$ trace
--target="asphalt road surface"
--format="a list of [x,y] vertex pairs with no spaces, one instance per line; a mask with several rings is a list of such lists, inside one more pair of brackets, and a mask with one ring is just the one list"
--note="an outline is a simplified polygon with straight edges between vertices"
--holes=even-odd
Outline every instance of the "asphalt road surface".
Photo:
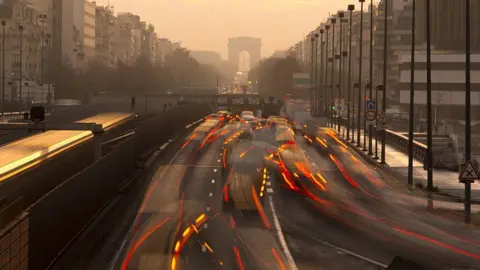
[[[262,208],[265,218],[258,214],[244,211],[224,212],[222,208],[222,189],[224,184],[221,175],[223,139],[214,140],[201,150],[197,144],[186,144],[173,155],[169,164],[159,167],[153,177],[142,206],[127,238],[127,244],[119,251],[120,257],[115,262],[114,269],[357,269],[385,269],[396,255],[421,263],[427,269],[480,269],[480,235],[475,227],[466,227],[435,211],[428,210],[423,199],[409,195],[395,187],[328,129],[319,133],[313,145],[298,135],[296,142],[297,151],[303,151],[327,183],[326,191],[311,185],[307,197],[288,189],[282,179],[277,179],[273,175],[268,179],[266,196]],[[434,202],[438,206],[442,206],[442,202]]]

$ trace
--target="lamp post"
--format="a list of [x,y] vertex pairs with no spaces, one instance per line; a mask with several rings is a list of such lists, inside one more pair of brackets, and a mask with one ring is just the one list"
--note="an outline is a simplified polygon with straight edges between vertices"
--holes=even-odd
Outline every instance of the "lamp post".
[[313,33],[312,32],[311,39],[311,66],[310,85],[310,102],[311,114],[313,110],[314,91],[314,84],[317,82],[314,82],[315,76],[315,71],[314,54],[315,38]]
[[427,188],[430,193],[433,189],[433,166],[432,145],[433,147],[432,138],[432,115],[431,92],[431,40],[430,17],[430,0],[426,0],[426,35],[427,35],[426,39],[427,50],[426,48],[427,72],[426,76],[427,82]]
[[20,63],[19,85],[19,89],[20,99],[21,101],[22,93],[22,89],[23,65],[23,32],[24,28],[23,25],[19,25],[18,27],[20,34]]
[[[373,101],[373,30],[374,18],[373,13],[374,9],[373,0],[370,0],[370,39],[369,43],[370,51],[370,55],[369,59],[370,61],[369,66],[370,64],[369,75],[369,81],[370,85],[369,90],[369,95],[368,99]],[[368,151],[368,155],[373,155],[372,149],[373,131],[373,126],[371,122],[370,122],[368,127],[369,131]]]
[[[47,44],[48,56],[48,82],[47,80],[48,85],[47,100],[47,105],[50,105],[51,101],[51,87],[52,83],[51,72],[51,35],[49,34],[47,34],[47,38],[46,40]],[[42,96],[43,94],[43,87],[42,89]],[[217,78],[218,80],[218,75]]]
[[[466,0],[466,6],[465,4],[466,12],[465,20],[466,26],[466,57],[465,92],[465,161],[470,161],[471,157],[471,148],[470,150],[471,142],[471,101],[471,55],[471,46],[470,19],[471,15],[470,6],[470,0]],[[471,185],[469,182],[465,182],[465,223],[471,223]]]
[[5,67],[5,31],[6,21],[2,20],[1,22],[2,28],[2,83],[1,87],[2,93],[2,116],[4,115],[5,111]]
[[357,146],[359,147],[361,146],[360,133],[361,133],[360,128],[361,117],[362,107],[362,99],[361,95],[362,89],[362,71],[363,49],[363,16],[364,4],[365,0],[358,0],[361,4],[360,21],[360,39],[359,50],[360,48],[359,56],[360,62],[359,60],[359,65],[358,94],[358,103],[357,124]]
[[319,94],[320,98],[318,101],[319,112],[321,112],[321,115],[324,116],[324,108],[320,108],[324,102],[320,102],[325,99],[326,94],[325,96],[324,79],[323,74],[324,74],[323,70],[324,62],[324,43],[325,45],[323,34],[324,36],[324,29],[319,29],[320,35],[320,75],[319,90]]
[[[362,151],[367,151],[367,141],[368,133],[367,126],[366,115],[364,115],[363,120],[363,127],[364,133],[363,142],[363,146]],[[370,82],[367,82],[364,87],[364,91],[363,92],[364,96],[363,97],[363,101],[366,103],[367,99],[367,88],[368,90],[371,86]],[[365,105],[365,113],[366,111],[366,104]]]
[[351,92],[351,83],[352,55],[351,50],[352,52],[352,22],[353,12],[356,6],[352,5],[348,5],[349,17],[349,38],[348,59],[348,78],[347,109],[347,140],[350,140],[350,133],[351,115],[350,117],[351,109],[350,111],[352,99],[351,98],[352,93]]
[[[339,53],[340,57],[339,62],[339,75],[338,96],[338,100],[339,104],[342,104],[341,100],[342,100],[343,95],[343,91],[342,86],[343,88],[342,79],[342,75],[343,71],[342,68],[343,56],[342,58],[343,52],[343,27],[344,19],[343,21],[344,16],[344,12],[339,12],[338,15],[340,23],[340,27],[339,36],[340,34],[339,41]],[[337,130],[340,134],[340,127],[341,119],[340,110],[336,107],[337,113]]]
[[[388,47],[387,49],[388,43],[388,11],[389,5],[388,7],[389,0],[385,0],[384,9],[384,18],[385,16],[384,23],[384,53],[383,58],[384,56],[383,75],[383,85],[382,108],[382,114],[386,116],[386,106],[387,84],[387,64],[388,60],[387,55]],[[382,164],[386,164],[385,160],[386,140],[386,132],[384,131],[383,130],[382,135],[381,161]]]
[[325,103],[324,101],[327,117],[330,117],[331,109],[328,90],[329,90],[328,77],[328,63],[330,60],[329,56],[328,58],[329,42],[329,31],[330,27],[327,23],[327,25],[325,25],[326,34],[326,38],[325,47],[326,45],[325,52],[325,59],[327,60],[325,64],[325,79],[324,83],[325,99]]
[[414,129],[414,110],[415,102],[414,104],[415,84],[415,26],[416,14],[415,16],[416,8],[416,0],[413,0],[412,5],[412,31],[411,36],[412,34],[411,51],[411,70],[410,74],[411,78],[410,89],[409,104],[410,102],[409,113],[409,132],[408,155],[408,177],[407,179],[409,188],[413,186],[413,151]]
[[332,30],[332,50],[331,59],[332,57],[331,66],[331,72],[332,70],[331,79],[331,94],[330,92],[331,100],[331,126],[333,129],[334,125],[334,111],[333,107],[335,106],[335,93],[334,95],[335,87],[335,78],[334,73],[335,69],[335,30],[336,18],[331,18]]
[[40,14],[39,16],[41,23],[41,80],[42,86],[44,83],[44,25],[47,19],[47,15],[45,14]]
[[315,68],[314,66],[315,74],[315,86],[313,94],[314,94],[313,97],[313,116],[315,116],[316,117],[318,113],[318,106],[317,106],[319,82],[318,73],[318,40],[319,34],[317,33],[315,33],[315,58]]

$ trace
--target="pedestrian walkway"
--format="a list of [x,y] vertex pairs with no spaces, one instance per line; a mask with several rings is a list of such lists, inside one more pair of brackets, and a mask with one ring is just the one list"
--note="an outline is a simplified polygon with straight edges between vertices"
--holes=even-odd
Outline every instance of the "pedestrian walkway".
[[[463,199],[464,199],[464,184],[458,182],[459,173],[445,170],[433,169],[433,183],[434,187],[438,188],[439,192],[445,194]],[[387,164],[385,167],[395,174],[399,179],[407,184],[408,174],[408,155],[395,147],[391,146],[387,144],[385,154],[386,152],[385,160]],[[427,172],[423,167],[423,163],[414,159],[413,162],[414,185],[422,184],[423,188],[427,186]],[[472,200],[480,201],[480,182],[472,183]],[[381,156],[381,143],[379,140],[378,145],[378,155]],[[362,130],[361,139],[362,146],[359,150],[363,150],[363,145],[364,135]],[[373,151],[375,154],[375,140],[373,137],[372,142]],[[344,134],[343,129],[340,134]],[[367,149],[368,147],[368,137],[367,139]],[[380,159],[375,161],[380,163]]]

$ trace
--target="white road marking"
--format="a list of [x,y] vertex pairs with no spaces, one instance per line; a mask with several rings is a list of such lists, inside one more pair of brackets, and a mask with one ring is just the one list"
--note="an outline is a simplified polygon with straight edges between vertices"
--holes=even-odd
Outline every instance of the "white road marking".
[[214,172],[217,172],[217,169],[214,169]]
[[193,124],[189,124],[184,127],[187,128],[187,129],[191,127],[192,125]]
[[164,143],[160,148],[160,150],[164,150],[168,145],[170,143]]
[[213,178],[211,182],[212,182],[213,185],[215,182],[215,180]]
[[222,161],[219,159],[216,161],[219,163]]
[[336,250],[347,254],[375,265],[383,268],[387,268],[389,266],[374,260],[358,254],[353,252],[334,245],[327,242],[321,239],[314,237],[312,237],[312,239],[332,248],[336,249]]
[[209,193],[209,197],[212,197],[213,195],[213,193]]
[[206,222],[203,227],[206,229],[207,227],[208,229],[208,224]]
[[267,188],[267,192],[269,193],[273,193],[273,189],[271,188]]
[[202,245],[202,252],[206,252],[206,246],[204,245]]
[[283,234],[281,228],[273,203],[272,197],[269,197],[269,203],[272,213],[275,229],[277,233],[277,236],[280,242],[283,251],[286,257],[291,270],[296,270],[298,269],[290,252],[287,245]]
[[272,185],[270,181],[268,181],[267,183],[266,181],[266,186],[271,186]]

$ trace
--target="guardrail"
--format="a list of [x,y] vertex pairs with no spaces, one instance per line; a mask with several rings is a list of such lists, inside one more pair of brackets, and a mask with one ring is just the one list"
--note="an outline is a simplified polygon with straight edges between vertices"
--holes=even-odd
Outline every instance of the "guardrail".
[[[389,129],[385,129],[384,131],[386,135],[386,140],[387,144],[395,147],[407,153],[408,153],[408,147],[409,141],[408,137],[402,134]],[[414,140],[413,151],[413,157],[417,159],[421,162],[424,162],[427,151],[427,145]],[[378,132],[379,139],[383,131],[377,130],[375,125],[373,128],[375,136]],[[340,118],[340,125],[345,126],[347,122],[347,118]]]

